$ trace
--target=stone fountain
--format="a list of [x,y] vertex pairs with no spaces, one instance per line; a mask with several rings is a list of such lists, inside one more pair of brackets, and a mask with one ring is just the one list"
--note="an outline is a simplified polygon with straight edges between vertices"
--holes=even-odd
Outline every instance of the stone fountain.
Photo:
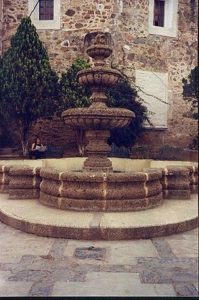
[[83,171],[101,172],[112,172],[113,170],[111,161],[107,157],[108,152],[110,152],[110,148],[106,141],[110,135],[110,130],[117,127],[120,128],[128,125],[131,120],[134,116],[134,112],[124,109],[108,108],[106,104],[107,98],[106,93],[106,89],[115,85],[116,85],[121,76],[120,72],[107,67],[106,64],[105,59],[109,57],[112,53],[111,42],[111,37],[110,33],[92,32],[85,36],[84,44],[86,48],[87,53],[93,60],[94,67],[89,69],[83,70],[78,73],[78,80],[81,85],[89,87],[92,93],[91,99],[92,103],[89,108],[83,108],[69,109],[62,114],[66,124],[76,129],[76,128],[80,127],[84,129],[86,133],[86,139],[88,143],[86,147],[86,152],[88,157],[84,164]]
[[197,163],[190,162],[172,161],[134,160],[130,159],[108,158],[107,155],[110,150],[107,141],[111,129],[126,126],[134,116],[134,112],[124,109],[108,108],[106,104],[106,89],[116,84],[121,77],[121,73],[108,67],[105,62],[112,52],[112,42],[110,33],[94,32],[85,35],[85,48],[87,53],[93,60],[94,67],[78,72],[79,83],[90,88],[92,92],[90,107],[86,108],[70,109],[62,113],[66,124],[74,128],[81,128],[85,129],[87,142],[86,151],[87,158],[72,158],[20,161],[0,162],[0,194],[0,220],[5,223],[20,230],[43,236],[59,237],[77,239],[104,239],[109,240],[124,239],[151,238],[181,232],[195,228],[198,224],[197,207],[197,199],[196,195],[198,187],[197,177],[198,173]]
[[[112,162],[108,159],[107,155],[110,150],[110,146],[106,143],[110,134],[110,130],[117,127],[120,128],[128,125],[131,120],[135,116],[133,112],[126,109],[118,108],[108,108],[106,102],[107,102],[106,89],[117,84],[121,77],[121,73],[116,70],[107,67],[105,60],[111,55],[112,51],[111,46],[112,42],[110,33],[93,32],[86,34],[84,42],[87,54],[93,59],[94,67],[80,71],[77,75],[80,84],[89,87],[92,93],[90,107],[69,109],[63,112],[62,116],[66,124],[76,129],[81,126],[85,131],[85,136],[88,143],[86,147],[86,155],[89,157],[84,161],[83,169],[78,172],[68,172],[60,177],[60,181],[52,182],[52,177],[46,170],[41,172],[43,178],[41,188],[40,201],[44,204],[58,207],[62,209],[66,209],[94,211],[122,211],[137,210],[155,206],[161,203],[162,197],[162,190],[160,182],[161,172],[156,170],[138,174],[123,172],[117,170],[113,170]],[[54,186],[56,193],[52,192],[52,186]],[[62,183],[62,186],[57,186]]]

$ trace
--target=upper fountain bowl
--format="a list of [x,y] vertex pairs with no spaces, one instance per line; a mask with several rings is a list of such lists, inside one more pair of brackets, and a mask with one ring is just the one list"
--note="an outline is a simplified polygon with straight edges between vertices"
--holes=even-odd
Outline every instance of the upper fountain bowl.
[[92,57],[94,61],[94,65],[97,66],[103,66],[105,62],[104,63],[104,59],[108,58],[111,55],[112,51],[112,43],[111,34],[107,32],[91,32],[93,33],[89,33],[85,36],[84,43],[88,56]]
[[78,72],[77,77],[78,80],[81,85],[83,85],[88,86],[92,88],[93,86],[97,88],[98,87],[109,87],[115,85],[121,77],[121,75],[119,71],[108,68],[95,67],[95,68],[83,70]]
[[112,53],[112,49],[108,46],[104,45],[95,45],[97,46],[92,46],[87,49],[86,51],[88,55],[89,56],[93,58],[94,59],[95,59],[99,60],[108,58],[111,54]]

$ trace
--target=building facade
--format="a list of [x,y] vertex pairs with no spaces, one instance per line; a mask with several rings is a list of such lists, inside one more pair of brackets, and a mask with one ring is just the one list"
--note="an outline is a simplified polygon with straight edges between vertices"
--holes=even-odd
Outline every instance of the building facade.
[[[145,101],[145,105],[149,108],[151,121],[154,126],[145,125],[146,129],[143,136],[139,141],[139,145],[161,146],[167,144],[175,146],[187,147],[197,132],[197,126],[196,121],[186,118],[182,115],[188,110],[188,105],[183,99],[182,94],[183,88],[182,79],[187,77],[197,63],[197,14],[198,0],[192,0],[70,0],[0,0],[0,52],[3,53],[9,46],[11,37],[14,33],[23,16],[31,15],[32,22],[36,27],[42,41],[47,49],[52,67],[60,73],[66,70],[77,57],[85,57],[83,44],[84,36],[87,32],[99,30],[111,32],[114,43],[114,52],[112,56],[112,65],[122,70],[129,78],[133,85],[137,87],[140,97]],[[63,128],[61,137],[58,133],[61,125],[59,120],[59,130],[55,127],[58,121],[52,121],[50,125],[39,123],[35,130],[39,131],[48,139],[49,132],[53,133],[56,138],[57,143],[63,143],[69,136],[64,134],[68,129]],[[46,128],[51,125],[51,131]]]

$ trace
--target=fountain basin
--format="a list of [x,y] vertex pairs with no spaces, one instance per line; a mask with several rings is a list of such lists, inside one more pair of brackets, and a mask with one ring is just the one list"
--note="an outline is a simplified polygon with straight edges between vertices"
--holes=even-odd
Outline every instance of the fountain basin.
[[42,168],[40,173],[42,180],[40,187],[41,191],[39,201],[44,204],[66,210],[105,211],[134,211],[153,207],[161,203],[162,199],[162,187],[160,181],[162,174],[159,170],[154,171],[129,173],[122,172],[120,173],[104,173],[100,172],[96,173],[88,172],[63,172],[46,168]]
[[85,70],[79,71],[77,75],[77,78],[80,84],[85,86],[92,87],[99,87],[99,86],[104,88],[111,87],[116,84],[121,77],[121,73],[119,71],[105,67],[101,68],[102,67],[97,67],[93,68],[89,68]]
[[[157,200],[155,206],[151,203],[151,210],[146,210],[150,205],[144,209],[136,211],[104,211],[99,209],[100,206],[96,204],[97,211],[81,211],[82,208],[80,204],[82,199],[75,199],[75,208],[60,209],[60,205],[65,206],[70,204],[70,201],[62,201],[62,197],[57,196],[62,189],[61,180],[66,182],[66,190],[70,188],[70,184],[79,181],[77,187],[79,195],[82,191],[79,188],[81,184],[79,178],[88,185],[88,189],[92,187],[93,191],[103,177],[103,174],[97,176],[90,185],[88,179],[81,171],[86,158],[78,158],[49,159],[26,161],[0,161],[0,190],[6,184],[7,188],[0,196],[0,220],[8,225],[23,231],[41,236],[45,236],[78,239],[113,240],[130,239],[149,238],[168,235],[193,229],[198,226],[197,207],[197,194],[190,195],[190,199],[181,198],[181,194],[175,194],[173,199],[169,197]],[[183,180],[187,180],[186,187],[190,194],[196,192],[197,188],[197,175],[198,171],[196,163],[180,161],[157,161],[140,159],[141,160],[111,158],[114,171],[112,175],[109,179],[111,188],[112,183],[112,179],[118,180],[115,185],[122,183],[118,175],[123,173],[125,179],[125,176],[134,181],[131,186],[135,188],[138,179],[143,187],[143,174],[147,173],[147,167],[154,175],[154,169],[163,175],[160,181],[164,193],[163,181],[174,181],[177,188],[184,188],[181,184],[181,176],[184,175]],[[41,185],[37,180],[43,181],[42,175],[45,175],[44,182],[49,179],[46,190],[49,192],[42,196],[40,189]],[[184,173],[179,173],[179,167],[188,171],[189,177]],[[145,187],[149,184],[149,191],[153,192],[153,187],[150,180]],[[86,201],[96,203],[93,199],[86,199]],[[131,199],[131,203],[134,201],[140,205],[137,199]],[[34,190],[37,199],[33,199]],[[22,199],[23,192],[27,199]],[[116,195],[113,190],[114,197],[117,202]],[[118,204],[121,207],[122,198]],[[164,173],[162,170],[169,171]],[[192,189],[194,183],[195,189]],[[168,168],[172,166],[172,170]]]
[[109,158],[112,162],[114,171],[113,173],[103,173],[81,172],[83,165],[86,158],[68,158],[64,159],[54,159],[19,161],[5,161],[0,163],[0,190],[5,193],[8,193],[10,199],[35,198],[39,198],[43,204],[67,210],[120,211],[131,211],[150,208],[162,203],[162,192],[164,199],[180,199],[189,200],[192,193],[196,193],[198,188],[198,171],[197,164],[192,162],[162,161],[121,159],[117,158]]
[[69,109],[63,112],[62,115],[66,124],[72,127],[80,127],[87,130],[91,129],[104,130],[109,130],[114,128],[123,127],[129,124],[129,123],[132,119],[134,117],[134,113],[133,112],[126,109],[108,108],[109,107],[103,108],[94,108],[90,107],[88,108],[79,108]]
[[111,54],[112,52],[112,48],[111,50],[110,46],[102,45],[97,44],[99,45],[93,47],[93,46],[88,47],[86,51],[89,56],[93,58],[97,58],[95,59],[99,60],[108,58]]
[[[21,174],[25,181],[27,175],[26,173],[26,169],[29,169],[32,177],[34,177],[34,173],[36,172],[36,169],[42,166],[42,160],[8,160],[10,161],[3,160],[5,161],[0,161],[0,192],[5,193],[11,190],[11,181],[10,183],[11,175],[11,169],[18,169],[16,168],[22,169]],[[13,177],[18,177],[20,176],[17,172],[16,176],[15,176],[15,172]],[[26,190],[27,185],[24,186],[23,182],[23,178],[22,181],[23,188],[25,188]],[[33,194],[31,191],[29,196],[33,196],[34,192]],[[38,198],[38,191],[36,197]],[[31,190],[33,186],[34,185],[31,185]]]

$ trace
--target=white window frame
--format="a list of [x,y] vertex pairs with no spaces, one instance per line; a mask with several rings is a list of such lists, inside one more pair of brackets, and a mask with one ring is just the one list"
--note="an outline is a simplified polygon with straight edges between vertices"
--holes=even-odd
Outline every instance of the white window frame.
[[[151,121],[152,125],[151,125],[146,121],[143,125],[144,128],[153,129],[161,129],[163,130],[168,128],[168,114],[169,101],[168,78],[168,73],[164,73],[154,72],[144,70],[140,70],[136,69],[136,84],[138,87],[138,95],[146,102],[142,103],[148,108],[149,112],[151,112],[154,114],[148,116]],[[153,87],[153,81],[150,81],[153,77],[159,88],[158,91]],[[157,99],[161,99],[168,104],[166,104]],[[161,95],[159,94],[161,90]]]
[[[61,28],[60,19],[60,9],[61,5],[60,0],[54,0],[54,19],[52,20],[39,20],[39,3],[37,6],[31,16],[31,19],[33,23],[37,29],[57,29],[57,30]],[[38,0],[28,0],[28,12],[29,16],[30,14],[33,10]]]
[[165,0],[165,6],[164,23],[164,27],[156,26],[153,25],[154,17],[154,10],[155,0],[149,0],[149,25],[148,30],[149,28],[149,34],[163,35],[164,36],[175,37],[177,36],[177,32],[178,26],[177,27],[178,21],[178,0]]

